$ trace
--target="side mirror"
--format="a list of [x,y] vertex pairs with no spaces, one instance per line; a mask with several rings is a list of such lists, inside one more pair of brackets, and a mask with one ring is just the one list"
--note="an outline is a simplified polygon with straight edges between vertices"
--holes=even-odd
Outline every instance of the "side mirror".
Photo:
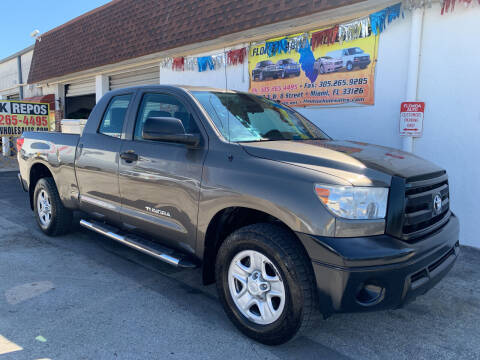
[[182,120],[172,117],[151,117],[146,120],[143,128],[142,135],[143,138],[148,140],[169,142],[185,144],[192,147],[198,146],[200,142],[200,136],[197,134],[187,134],[181,121]]

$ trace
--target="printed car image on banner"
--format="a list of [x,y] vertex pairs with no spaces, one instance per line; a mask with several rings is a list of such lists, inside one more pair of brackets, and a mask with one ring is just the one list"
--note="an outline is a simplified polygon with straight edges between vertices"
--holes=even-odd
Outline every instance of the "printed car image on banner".
[[0,136],[21,136],[24,131],[49,131],[52,120],[48,103],[37,103],[29,102],[0,100]]
[[374,105],[374,78],[378,44],[378,36],[372,35],[368,37],[342,43],[336,42],[330,45],[321,44],[312,51],[311,36],[314,31],[304,35],[304,44],[298,44],[301,39],[301,34],[268,40],[263,44],[252,46],[249,53],[250,92],[267,97],[274,100],[279,100],[287,105],[301,107],[307,106],[336,105],[348,103],[355,103],[369,105]]

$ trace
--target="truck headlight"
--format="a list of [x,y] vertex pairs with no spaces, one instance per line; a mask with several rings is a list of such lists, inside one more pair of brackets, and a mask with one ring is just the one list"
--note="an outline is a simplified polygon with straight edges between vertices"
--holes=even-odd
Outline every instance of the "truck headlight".
[[331,212],[340,217],[348,219],[380,219],[385,218],[388,198],[388,188],[372,187],[339,186],[331,185],[315,184],[315,190],[316,194],[321,201]]

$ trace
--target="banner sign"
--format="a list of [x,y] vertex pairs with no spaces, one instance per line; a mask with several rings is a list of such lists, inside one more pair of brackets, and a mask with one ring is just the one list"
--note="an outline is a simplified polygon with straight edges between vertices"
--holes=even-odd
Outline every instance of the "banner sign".
[[251,46],[249,53],[250,92],[268,97],[273,100],[278,100],[288,105],[297,107],[329,105],[336,105],[348,103],[355,103],[369,105],[374,104],[374,78],[378,44],[378,34],[343,42],[330,41],[323,33],[319,43],[317,30],[304,34],[299,34],[281,38],[271,39],[262,44]]
[[50,111],[48,103],[35,103],[29,102],[0,100],[0,136],[20,136],[25,131],[48,131],[50,127]]
[[400,126],[399,128],[401,136],[406,136],[421,137],[423,132],[423,124],[425,104],[424,102],[402,102],[401,106],[400,119]]

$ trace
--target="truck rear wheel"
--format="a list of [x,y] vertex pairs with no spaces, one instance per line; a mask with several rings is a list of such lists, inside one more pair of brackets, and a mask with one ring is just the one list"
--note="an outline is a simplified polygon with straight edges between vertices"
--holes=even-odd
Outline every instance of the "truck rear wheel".
[[56,185],[52,178],[42,178],[36,183],[34,194],[34,209],[35,217],[39,226],[44,233],[51,236],[61,235],[67,232],[70,228],[72,221],[72,212],[68,209],[64,207],[60,199]]
[[227,314],[238,329],[248,336],[262,343],[270,345],[281,344],[288,341],[298,333],[308,328],[316,311],[317,297],[312,267],[307,255],[294,235],[280,226],[265,223],[247,226],[236,231],[229,236],[220,247],[216,262],[216,280],[219,296]]

